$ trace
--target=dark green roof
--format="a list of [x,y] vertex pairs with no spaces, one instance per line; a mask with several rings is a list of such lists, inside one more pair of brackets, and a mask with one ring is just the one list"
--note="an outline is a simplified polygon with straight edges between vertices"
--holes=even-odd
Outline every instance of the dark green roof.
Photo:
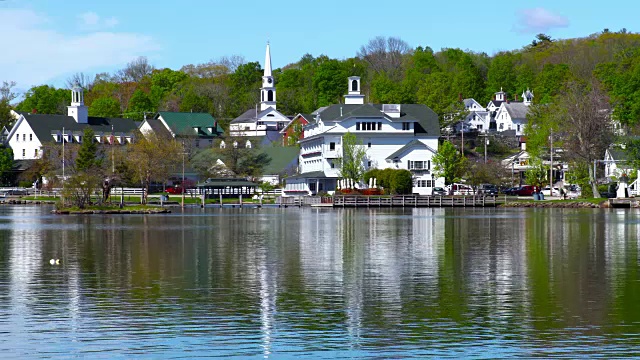
[[[177,136],[191,136],[196,135],[194,128],[199,128],[197,136],[202,137],[216,137],[224,132],[220,125],[211,114],[207,113],[175,112],[158,112],[154,118],[155,119],[162,118],[170,128],[173,133]],[[212,133],[208,128],[216,126]]]
[[412,140],[404,146],[387,157],[386,159],[393,159],[396,157],[398,157],[411,148],[421,148],[430,150],[435,153],[436,151],[427,145],[422,142],[418,140]]
[[609,149],[608,150],[613,160],[623,161],[627,161],[631,158],[630,157],[627,151],[624,149],[618,147],[614,147]]
[[262,151],[268,155],[271,159],[271,161],[263,170],[264,175],[270,175],[290,173],[294,173],[297,167],[297,163],[299,151],[299,148],[295,146],[273,146],[262,148]]
[[77,123],[73,117],[62,115],[30,114],[22,113],[25,119],[34,132],[37,138],[43,143],[54,140],[52,133],[59,132],[64,128],[66,132],[82,132],[87,126],[91,127],[95,134],[104,134],[119,133],[132,134],[138,126],[132,119],[89,117],[87,124]]
[[343,104],[341,105],[332,105],[321,111],[319,115],[323,121],[337,121],[339,122],[352,117],[384,117],[390,121],[397,122],[416,121],[419,125],[416,129],[417,133],[427,134],[433,136],[440,136],[440,126],[438,116],[435,112],[425,105],[419,104],[400,104],[400,117],[396,118],[390,117],[382,112],[382,104]]

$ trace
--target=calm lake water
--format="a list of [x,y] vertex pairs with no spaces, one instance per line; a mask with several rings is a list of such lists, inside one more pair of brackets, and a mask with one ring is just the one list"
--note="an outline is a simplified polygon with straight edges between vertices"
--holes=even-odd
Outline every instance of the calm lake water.
[[[601,357],[640,356],[640,213],[634,210],[566,209],[206,209],[193,209],[168,215],[82,216],[53,216],[48,207],[4,206],[0,208],[0,353],[2,358],[69,357],[125,358],[192,357],[286,358],[529,357]],[[61,260],[59,267],[48,263],[53,257]]]

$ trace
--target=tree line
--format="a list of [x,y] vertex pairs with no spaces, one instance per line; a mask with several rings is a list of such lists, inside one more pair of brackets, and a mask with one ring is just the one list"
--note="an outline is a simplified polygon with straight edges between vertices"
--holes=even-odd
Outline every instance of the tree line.
[[[428,106],[442,117],[457,109],[459,96],[476,99],[482,103],[488,102],[494,93],[502,89],[513,99],[528,88],[534,89],[537,104],[551,104],[570,80],[595,78],[605,85],[621,120],[634,123],[640,114],[640,105],[634,99],[640,99],[637,83],[640,35],[623,30],[616,32],[605,31],[577,39],[555,40],[543,34],[538,35],[532,43],[521,48],[492,55],[454,48],[446,48],[436,51],[427,46],[410,47],[403,39],[377,37],[362,46],[351,59],[332,59],[327,56],[306,54],[300,60],[273,71],[278,93],[278,109],[285,114],[309,113],[320,107],[340,102],[346,91],[346,77],[353,75],[362,76],[362,90],[369,103],[420,103]],[[188,64],[177,70],[155,68],[145,57],[138,58],[114,73],[101,73],[94,76],[78,73],[68,79],[66,90],[45,85],[34,86],[26,92],[24,99],[14,107],[19,111],[55,114],[64,114],[70,101],[69,88],[76,84],[86,89],[85,102],[90,108],[90,116],[125,117],[141,120],[145,114],[160,111],[179,111],[208,112],[225,124],[259,102],[259,89],[263,72],[259,62],[248,62],[240,56],[230,56],[200,64]],[[11,90],[15,83],[5,81],[0,89],[0,119],[7,123],[6,108],[16,97]]]

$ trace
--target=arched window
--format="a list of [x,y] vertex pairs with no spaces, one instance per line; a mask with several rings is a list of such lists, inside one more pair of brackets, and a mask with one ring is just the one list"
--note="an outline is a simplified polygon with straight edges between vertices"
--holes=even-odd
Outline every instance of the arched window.
[[273,92],[272,90],[268,90],[267,96],[268,100],[266,101],[272,102],[273,100]]
[[261,102],[262,101],[264,101],[264,92],[265,91],[261,92],[262,98]]
[[352,83],[352,91],[358,91],[358,84],[357,80],[353,80]]

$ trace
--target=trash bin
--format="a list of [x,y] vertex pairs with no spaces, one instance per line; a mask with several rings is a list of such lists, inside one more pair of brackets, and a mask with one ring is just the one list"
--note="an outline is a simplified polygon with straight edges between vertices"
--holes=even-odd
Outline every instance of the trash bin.
[[162,203],[163,202],[167,202],[169,199],[168,195],[160,195]]
[[541,191],[539,194],[539,200],[544,200],[544,195]]
[[540,200],[540,194],[536,193],[533,193],[533,197],[534,201],[536,201]]

